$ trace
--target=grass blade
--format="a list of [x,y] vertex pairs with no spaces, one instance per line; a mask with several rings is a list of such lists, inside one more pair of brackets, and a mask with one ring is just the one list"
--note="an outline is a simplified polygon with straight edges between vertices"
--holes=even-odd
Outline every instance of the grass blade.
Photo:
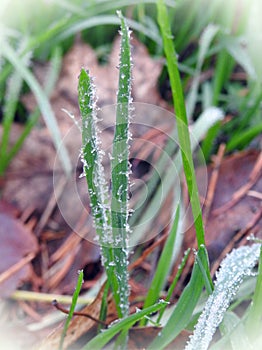
[[[165,245],[158,262],[156,271],[147,295],[145,300],[143,308],[147,308],[149,306],[153,305],[159,297],[161,291],[164,286],[167,277],[170,269],[170,264],[172,259],[176,238],[179,219],[180,210],[178,205],[176,211],[174,221],[168,237],[166,241]],[[145,318],[141,321],[141,325],[143,326],[147,323]]]
[[3,123],[2,122],[3,128],[2,139],[0,145],[0,175],[3,175],[9,163],[8,155],[9,151],[8,147],[9,145],[9,141],[10,133],[16,110],[22,86],[22,79],[18,73],[15,72],[10,76],[5,97],[4,104],[4,109],[3,107],[4,112]]
[[82,69],[79,77],[78,92],[78,98],[82,121],[82,157],[84,173],[86,178],[94,222],[101,249],[102,257],[102,263],[105,267],[106,273],[112,289],[119,314],[121,311],[119,306],[120,302],[118,291],[118,284],[114,272],[115,260],[112,246],[113,242],[109,211],[109,200],[104,175],[104,170],[102,164],[102,153],[100,149],[100,141],[98,137],[97,122],[97,110],[96,103],[95,88],[91,79],[86,71]]
[[77,302],[78,297],[80,293],[83,281],[83,270],[79,271],[79,274],[76,287],[72,297],[72,301],[69,312],[68,316],[64,325],[63,331],[60,339],[59,350],[61,350],[63,349],[63,345],[66,334],[71,320],[73,316],[74,312]]
[[258,135],[262,133],[262,123],[260,123],[256,125],[252,127],[251,127],[247,130],[241,132],[234,135],[230,141],[228,142],[226,147],[227,151],[231,151],[235,149],[236,148],[243,148]]
[[[201,294],[204,284],[204,279],[202,273],[196,260],[193,268],[191,277],[189,282],[183,291],[180,297],[172,314],[167,322],[165,326],[155,339],[150,345],[148,349],[150,350],[157,349],[162,349],[166,347],[170,342],[174,340],[181,331],[186,327],[190,320],[192,316],[193,312]],[[197,254],[203,265],[208,270],[208,261],[207,252],[204,246],[201,246]]]
[[173,99],[176,115],[178,134],[184,170],[190,198],[196,231],[198,247],[205,243],[204,234],[203,222],[202,218],[197,186],[190,143],[190,138],[188,128],[188,124],[181,81],[178,68],[177,56],[175,50],[167,11],[163,1],[159,0],[157,3],[158,15],[158,21],[162,35],[165,54],[166,55],[168,71],[169,75]]
[[[224,85],[229,78],[235,65],[235,62],[226,50],[222,49],[217,56],[217,61],[215,71],[215,75],[213,81],[213,105],[216,106],[219,104],[219,97],[222,89]],[[209,130],[202,144],[202,150],[206,159],[209,159],[210,154],[212,150],[214,141],[217,135],[221,128],[221,122],[218,122]]]
[[133,325],[144,317],[156,312],[165,306],[167,304],[163,301],[158,301],[160,302],[143,310],[138,311],[135,313],[121,320],[114,323],[106,330],[105,330],[94,338],[83,347],[82,350],[96,349],[100,349],[104,346],[116,335],[124,330],[126,331],[132,327]]
[[187,98],[187,103],[186,101],[187,109],[187,113],[189,117],[190,120],[192,117],[197,100],[197,96],[200,80],[200,76],[202,67],[210,45],[212,41],[217,33],[219,29],[219,27],[213,24],[209,24],[204,30],[200,38],[199,43],[199,50],[197,64],[191,89]]
[[[167,295],[165,299],[165,301],[169,302],[176,286],[179,279],[182,273],[185,266],[191,250],[189,247],[184,253],[184,255],[180,264],[178,268],[178,270],[174,279],[168,290]],[[157,324],[159,324],[166,308],[165,306],[160,312],[157,320]]]
[[131,88],[131,62],[130,39],[130,32],[121,13],[117,12],[121,22],[121,47],[119,71],[119,89],[117,95],[117,99],[116,122],[113,146],[111,165],[112,196],[111,203],[111,216],[115,261],[115,270],[119,285],[119,293],[121,309],[121,317],[127,316],[129,311],[129,305],[128,298],[129,294],[128,275],[127,267],[128,263],[128,257],[127,242],[129,234],[128,217],[128,203],[129,171],[129,149],[128,142],[130,138],[129,124],[130,120]]

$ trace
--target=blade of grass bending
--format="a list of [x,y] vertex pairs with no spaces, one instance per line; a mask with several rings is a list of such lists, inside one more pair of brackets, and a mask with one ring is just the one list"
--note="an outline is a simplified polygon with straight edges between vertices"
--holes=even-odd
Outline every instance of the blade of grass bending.
[[251,275],[253,269],[259,257],[261,244],[254,244],[251,246],[243,246],[237,249],[234,249],[223,261],[217,276],[213,293],[209,297],[203,311],[199,318],[193,334],[185,350],[194,350],[199,349],[203,350],[207,349],[217,328],[223,320],[223,317],[240,286],[245,276]]
[[[165,299],[166,302],[169,302],[176,286],[179,279],[182,273],[188,259],[191,249],[189,247],[185,252],[182,260],[178,268],[178,270],[174,279],[168,290],[167,295]],[[159,324],[166,308],[166,306],[159,312],[159,316],[157,320],[157,324]]]
[[73,316],[74,312],[77,302],[78,297],[80,293],[83,281],[83,270],[79,271],[79,274],[75,290],[72,297],[72,302],[70,308],[69,313],[66,320],[61,336],[59,346],[59,350],[61,350],[63,349],[63,345],[66,334],[71,320]]
[[64,145],[62,144],[61,139],[60,131],[52,109],[47,97],[43,90],[34,76],[30,71],[23,63],[11,46],[3,39],[2,48],[5,56],[12,64],[26,82],[34,94],[44,119],[47,126],[52,136],[53,141],[57,149],[60,148],[60,159],[66,174],[71,174],[71,162],[67,151]]
[[[34,37],[30,37],[28,41],[28,44],[21,53],[21,56],[25,55],[29,52],[32,51],[38,47],[41,47],[41,45],[49,41],[53,40],[53,37],[64,30],[65,25],[69,26],[68,25],[68,19],[69,18],[65,17],[53,24],[43,32]],[[13,68],[11,64],[4,66],[4,68],[0,74],[0,84],[1,84],[6,80],[8,76],[11,72]]]
[[144,317],[156,312],[167,304],[163,301],[159,301],[158,303],[143,310],[140,310],[133,314],[121,320],[111,324],[108,329],[99,334],[95,337],[82,348],[82,350],[96,349],[100,349],[108,343],[114,336],[123,331],[126,331],[132,327],[133,325]]
[[[173,224],[168,237],[165,243],[165,245],[158,262],[156,271],[152,281],[144,303],[143,308],[147,308],[149,306],[154,304],[159,297],[162,289],[163,288],[170,269],[170,264],[172,259],[176,238],[180,212],[180,208],[178,204],[176,211],[174,219]],[[148,321],[144,318],[141,322],[141,326],[145,326]]]
[[[150,345],[149,344],[148,350],[158,349],[162,349],[166,347],[169,343],[173,341],[182,330],[186,327],[189,322],[191,318],[196,305],[199,299],[204,285],[204,281],[202,273],[200,269],[199,265],[195,259],[195,261],[190,280],[189,282],[183,291],[180,297],[172,314],[166,324],[158,335]],[[207,252],[204,246],[201,246],[196,254],[197,254],[203,265],[206,270],[208,267],[208,261]]]
[[120,304],[120,300],[118,292],[118,282],[114,273],[115,265],[114,252],[111,246],[113,242],[112,232],[110,224],[109,205],[109,200],[104,177],[104,170],[102,164],[102,155],[100,147],[100,141],[98,137],[97,122],[97,108],[96,103],[95,88],[91,79],[86,71],[82,69],[79,77],[78,92],[78,99],[82,120],[82,157],[84,174],[86,178],[95,227],[101,249],[102,263],[105,267],[106,273],[112,289],[118,313],[121,313]]
[[203,244],[205,244],[203,223],[196,179],[195,175],[190,143],[190,138],[188,128],[188,124],[184,99],[180,77],[177,65],[178,64],[170,27],[170,24],[166,8],[163,0],[159,0],[157,3],[157,12],[158,22],[160,27],[163,40],[163,44],[166,57],[168,70],[170,81],[176,117],[178,134],[184,170],[190,198],[196,231],[197,242],[199,247]]
[[[194,168],[193,159],[191,151],[191,145],[187,118],[182,86],[178,69],[177,57],[172,38],[171,28],[166,8],[164,4],[163,0],[159,0],[157,3],[157,16],[163,40],[163,44],[166,57],[174,105],[177,124],[178,135],[183,165],[189,194],[190,198],[196,233],[197,242],[199,250],[205,244],[204,229],[201,208],[198,192],[198,190]],[[206,260],[203,261],[206,274],[211,287],[212,285],[212,281],[209,268],[208,259],[208,255],[205,249],[206,254],[205,255]],[[171,319],[174,318],[172,314]]]
[[[119,25],[119,19],[114,15],[101,15],[97,16],[94,16],[90,18],[78,21],[70,26],[60,33],[54,38],[54,42],[60,42],[69,37],[73,36],[74,34],[87,29],[90,28],[103,25]],[[159,36],[154,32],[152,32],[149,28],[134,20],[128,19],[127,22],[130,27],[135,30],[142,33],[146,36],[154,41],[159,45],[161,45],[161,40]]]

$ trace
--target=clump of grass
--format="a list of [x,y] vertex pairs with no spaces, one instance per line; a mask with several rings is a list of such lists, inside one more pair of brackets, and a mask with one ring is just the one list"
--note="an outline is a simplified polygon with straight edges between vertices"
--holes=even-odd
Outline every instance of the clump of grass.
[[130,38],[130,32],[121,13],[117,12],[121,21],[121,49],[119,69],[119,88],[117,96],[116,124],[111,165],[112,172],[111,176],[112,188],[111,208],[102,163],[103,154],[100,147],[100,143],[97,126],[97,108],[96,103],[95,88],[89,75],[83,68],[79,78],[79,103],[82,119],[82,140],[83,144],[82,155],[83,167],[88,186],[88,189],[96,230],[101,248],[102,260],[115,299],[119,317],[127,317],[129,310],[129,305],[128,298],[129,294],[127,265],[128,263],[128,249],[127,245],[129,230],[127,221],[129,213],[128,208],[129,166],[128,160],[129,156],[129,147],[128,143],[130,138],[129,126],[130,120],[131,96],[131,69]]
[[[120,11],[118,13],[121,23],[121,48],[119,70],[119,89],[117,95],[116,122],[111,163],[111,174],[112,192],[111,205],[107,189],[102,162],[103,152],[100,146],[99,132],[97,126],[97,112],[95,87],[87,71],[82,69],[80,74],[78,91],[79,95],[79,105],[82,118],[82,140],[83,144],[82,151],[83,170],[86,178],[94,222],[101,250],[102,260],[107,276],[107,291],[109,286],[112,290],[119,318],[125,319],[92,340],[87,346],[103,346],[117,333],[121,332],[120,342],[122,347],[126,344],[126,336],[129,328],[142,318],[164,307],[165,303],[155,303],[156,300],[143,310],[134,315],[128,316],[129,312],[128,259],[128,238],[130,229],[128,223],[129,212],[128,205],[128,193],[130,168],[129,163],[129,141],[131,137],[129,129],[131,109],[131,73],[130,32]],[[105,315],[105,310],[101,310],[101,314]]]

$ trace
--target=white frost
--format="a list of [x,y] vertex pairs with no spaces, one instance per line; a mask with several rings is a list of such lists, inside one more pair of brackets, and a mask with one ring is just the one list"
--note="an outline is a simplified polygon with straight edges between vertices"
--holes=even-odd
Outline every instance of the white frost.
[[217,328],[222,321],[225,313],[238,290],[245,276],[252,274],[252,270],[257,262],[260,252],[260,244],[255,244],[251,246],[244,246],[234,250],[223,260],[219,271],[216,276],[217,277],[213,293],[209,297],[203,311],[195,327],[194,333],[190,338],[185,350],[206,350]]

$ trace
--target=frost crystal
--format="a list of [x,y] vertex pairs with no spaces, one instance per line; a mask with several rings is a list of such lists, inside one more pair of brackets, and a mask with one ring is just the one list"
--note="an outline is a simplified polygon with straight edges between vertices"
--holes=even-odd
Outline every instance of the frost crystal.
[[222,321],[225,313],[238,290],[245,276],[249,276],[252,272],[252,270],[257,262],[260,252],[260,244],[253,244],[255,245],[241,247],[232,251],[223,261],[219,271],[216,276],[215,288],[213,292],[209,297],[202,313],[195,328],[194,334],[191,337],[185,349],[188,350],[203,350],[207,349],[214,333],[215,333],[216,329]]

